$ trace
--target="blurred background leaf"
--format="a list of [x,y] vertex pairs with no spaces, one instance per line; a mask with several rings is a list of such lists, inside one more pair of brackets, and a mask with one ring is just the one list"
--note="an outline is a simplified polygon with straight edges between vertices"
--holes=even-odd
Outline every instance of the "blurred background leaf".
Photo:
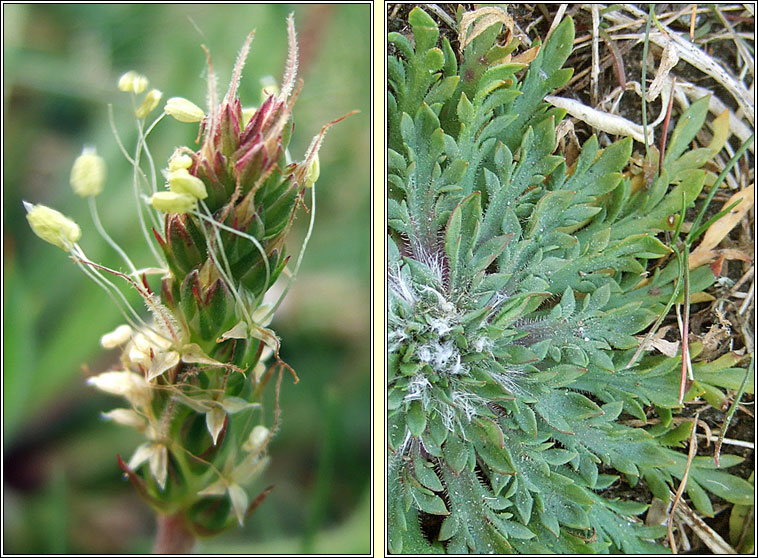
[[[369,553],[370,536],[370,5],[308,5],[4,4],[3,9],[4,42],[3,313],[4,552],[9,553],[140,553],[150,549],[154,528],[152,513],[120,476],[115,454],[129,456],[140,440],[134,431],[101,421],[98,415],[119,403],[85,387],[85,376],[114,366],[118,354],[100,349],[99,337],[123,321],[108,297],[78,271],[62,252],[33,236],[26,222],[21,200],[50,205],[76,220],[84,230],[81,245],[91,259],[118,268],[119,260],[95,232],[85,204],[68,186],[70,167],[84,145],[94,145],[108,163],[106,190],[97,200],[105,227],[139,265],[153,265],[136,221],[129,165],[120,154],[108,124],[107,105],[112,102],[120,138],[129,149],[136,141],[135,127],[128,96],[115,89],[118,77],[129,69],[142,73],[167,97],[182,96],[204,106],[206,67],[201,43],[209,47],[223,93],[237,52],[249,30],[257,30],[240,86],[243,103],[254,106],[260,101],[260,78],[269,74],[280,80],[286,53],[286,16],[294,10],[300,48],[303,89],[294,110],[296,126],[290,150],[296,160],[323,124],[354,109],[362,111],[329,131],[322,149],[315,229],[298,278],[272,324],[283,341],[281,356],[299,373],[299,385],[285,378],[282,393],[282,426],[271,450],[272,463],[252,492],[274,483],[274,490],[243,528],[199,543],[198,550],[205,553]],[[178,144],[193,145],[196,128],[166,119],[151,135],[149,146],[160,169]],[[301,212],[292,234],[290,252],[295,251],[307,228],[308,216]]]

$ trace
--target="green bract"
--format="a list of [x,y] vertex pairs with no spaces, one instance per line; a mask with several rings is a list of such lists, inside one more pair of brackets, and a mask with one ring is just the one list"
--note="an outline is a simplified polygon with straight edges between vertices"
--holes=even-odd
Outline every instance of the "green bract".
[[[673,252],[655,235],[674,228],[683,206],[691,207],[705,184],[704,158],[688,156],[687,148],[705,121],[708,99],[698,101],[680,118],[665,158],[662,175],[637,189],[623,173],[633,149],[629,138],[600,150],[596,136],[587,140],[571,168],[556,148],[555,127],[566,113],[543,102],[544,96],[568,82],[573,70],[561,68],[573,48],[574,28],[570,17],[558,25],[524,73],[524,65],[502,62],[511,50],[496,43],[501,24],[492,25],[468,44],[459,59],[445,38],[439,45],[437,25],[418,7],[409,16],[414,41],[394,32],[388,36],[398,55],[389,57],[388,134],[389,201],[388,512],[390,550],[395,553],[575,553],[598,552],[654,553],[666,550],[654,541],[666,534],[663,526],[645,527],[637,518],[648,506],[601,495],[622,476],[632,485],[644,477],[654,495],[666,500],[685,470],[686,455],[677,448],[690,434],[672,426],[671,409],[677,408],[681,357],[644,356],[627,368],[639,344],[634,336],[652,324],[671,298],[679,272],[676,258],[654,268],[651,263]],[[686,493],[700,513],[713,514],[705,489],[733,503],[752,503],[752,486],[696,458],[691,469]],[[654,405],[662,419],[655,429],[626,427],[618,420],[622,413],[646,421],[645,407]],[[707,265],[690,273],[689,292],[701,291],[715,280]],[[695,380],[713,388],[703,366],[695,366]]]

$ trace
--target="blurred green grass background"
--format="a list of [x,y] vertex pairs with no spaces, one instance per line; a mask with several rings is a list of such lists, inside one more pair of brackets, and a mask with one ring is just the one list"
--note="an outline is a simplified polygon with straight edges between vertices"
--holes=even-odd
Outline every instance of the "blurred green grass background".
[[[99,337],[123,321],[109,298],[77,270],[62,251],[39,240],[28,228],[21,200],[49,205],[75,219],[83,229],[82,246],[92,260],[118,267],[118,259],[97,235],[84,202],[67,185],[71,166],[84,145],[95,145],[108,164],[108,180],[98,203],[105,227],[139,265],[153,265],[136,221],[129,165],[120,154],[107,122],[107,105],[112,102],[121,139],[130,148],[136,139],[128,96],[115,88],[118,77],[127,70],[138,70],[167,97],[184,96],[204,107],[206,83],[204,43],[210,50],[223,94],[238,50],[250,29],[257,29],[239,90],[245,106],[259,103],[260,78],[269,74],[280,80],[286,53],[286,16],[294,10],[301,55],[300,76],[306,82],[294,110],[296,126],[290,150],[296,160],[323,124],[354,109],[362,111],[330,130],[322,148],[315,229],[298,278],[272,324],[282,339],[282,357],[298,372],[300,383],[282,382],[282,427],[271,448],[272,462],[252,491],[274,483],[275,489],[243,528],[200,542],[196,550],[205,553],[369,553],[370,536],[370,5],[316,5],[4,4],[3,319],[4,553],[139,553],[149,551],[154,531],[153,514],[118,473],[116,453],[128,458],[140,440],[134,431],[102,421],[98,414],[121,404],[84,386],[86,377],[115,365],[118,355],[99,348]],[[197,128],[166,119],[153,131],[149,145],[160,169],[177,144],[193,145]],[[309,218],[301,212],[291,239],[289,252],[296,252]]]

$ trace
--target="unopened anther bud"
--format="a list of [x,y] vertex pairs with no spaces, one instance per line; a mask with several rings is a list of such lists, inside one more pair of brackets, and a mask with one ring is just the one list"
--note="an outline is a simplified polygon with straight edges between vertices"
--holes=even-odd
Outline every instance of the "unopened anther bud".
[[186,169],[180,169],[169,173],[169,185],[171,192],[186,194],[198,199],[204,199],[208,196],[204,182],[199,178],[190,174]]
[[105,160],[101,157],[97,155],[94,148],[85,148],[75,161],[71,170],[70,183],[75,193],[82,197],[93,196],[97,196],[102,190],[106,175],[106,167]]
[[182,169],[187,169],[191,166],[193,161],[191,157],[185,153],[176,153],[169,161],[169,168],[168,166],[170,172],[176,171]]
[[66,251],[70,250],[71,245],[78,241],[81,236],[81,230],[77,224],[72,220],[66,217],[56,210],[40,204],[35,205],[23,202],[27,212],[27,219],[34,233],[44,240],[61,248]]
[[319,157],[317,153],[316,153],[306,172],[305,179],[305,187],[312,187],[318,179],[320,175],[320,166]]
[[241,128],[244,130],[254,115],[257,110],[257,107],[249,107],[245,108],[242,108],[242,119]]
[[121,76],[118,83],[119,90],[126,92],[132,92],[136,94],[142,93],[147,87],[149,83],[147,77],[134,71],[129,71]]
[[165,112],[179,121],[188,123],[199,122],[204,118],[204,111],[199,107],[187,99],[179,97],[172,97],[167,100],[164,110]]
[[262,87],[261,90],[261,104],[270,96],[275,96],[280,93],[280,89],[273,76],[268,76],[264,76],[260,81]]
[[168,213],[186,213],[195,209],[197,201],[195,197],[185,193],[169,192],[164,191],[153,194],[150,200],[151,204],[155,209]]
[[162,96],[162,92],[156,89],[153,89],[147,93],[142,103],[135,113],[138,118],[144,118],[157,107]]

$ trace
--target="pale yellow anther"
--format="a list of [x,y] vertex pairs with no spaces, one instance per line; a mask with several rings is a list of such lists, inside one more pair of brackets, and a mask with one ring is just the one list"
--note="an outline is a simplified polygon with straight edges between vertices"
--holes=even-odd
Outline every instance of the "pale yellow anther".
[[118,408],[101,414],[104,418],[114,421],[119,424],[132,427],[142,432],[147,426],[147,420],[142,416],[133,410],[131,409]]
[[261,425],[257,425],[253,429],[247,440],[243,444],[243,449],[255,455],[260,452],[269,436],[270,432],[269,429]]
[[168,168],[170,172],[176,171],[182,169],[187,169],[191,166],[193,161],[191,157],[185,153],[176,153],[169,161],[169,166]]
[[102,336],[100,341],[103,348],[109,349],[117,347],[129,341],[132,335],[132,328],[129,326],[124,324],[119,326],[112,331]]
[[144,118],[157,107],[162,96],[162,92],[156,89],[151,89],[146,95],[142,103],[135,113],[138,118]]
[[144,407],[149,404],[152,397],[152,392],[150,386],[142,375],[126,370],[121,371],[108,371],[89,378],[87,383],[106,393],[122,396],[138,407]]
[[184,193],[171,192],[164,191],[153,194],[150,200],[151,204],[155,209],[168,213],[186,213],[196,208],[197,200],[194,196]]
[[187,99],[179,97],[172,97],[167,100],[164,110],[165,112],[179,121],[188,123],[199,122],[203,119],[205,115],[202,109]]
[[132,92],[136,94],[142,93],[147,87],[149,83],[147,77],[134,71],[129,71],[122,75],[119,80],[118,85],[119,90],[126,92]]
[[23,202],[27,212],[27,219],[34,233],[44,240],[61,248],[66,251],[69,251],[72,245],[80,239],[81,235],[81,230],[77,224],[72,220],[66,217],[56,210],[40,204],[35,205]]
[[129,349],[126,355],[127,360],[130,365],[140,365],[148,367],[150,366],[151,360],[149,352],[146,352],[140,349],[136,344],[132,344],[128,349]]
[[97,155],[94,148],[85,148],[75,161],[71,170],[70,183],[75,193],[82,197],[93,196],[97,195],[102,191],[106,175],[106,167],[105,160],[101,157]]
[[168,177],[169,181],[169,185],[171,192],[186,194],[198,199],[204,199],[208,196],[204,182],[197,177],[192,175],[185,169],[179,169],[170,173]]

